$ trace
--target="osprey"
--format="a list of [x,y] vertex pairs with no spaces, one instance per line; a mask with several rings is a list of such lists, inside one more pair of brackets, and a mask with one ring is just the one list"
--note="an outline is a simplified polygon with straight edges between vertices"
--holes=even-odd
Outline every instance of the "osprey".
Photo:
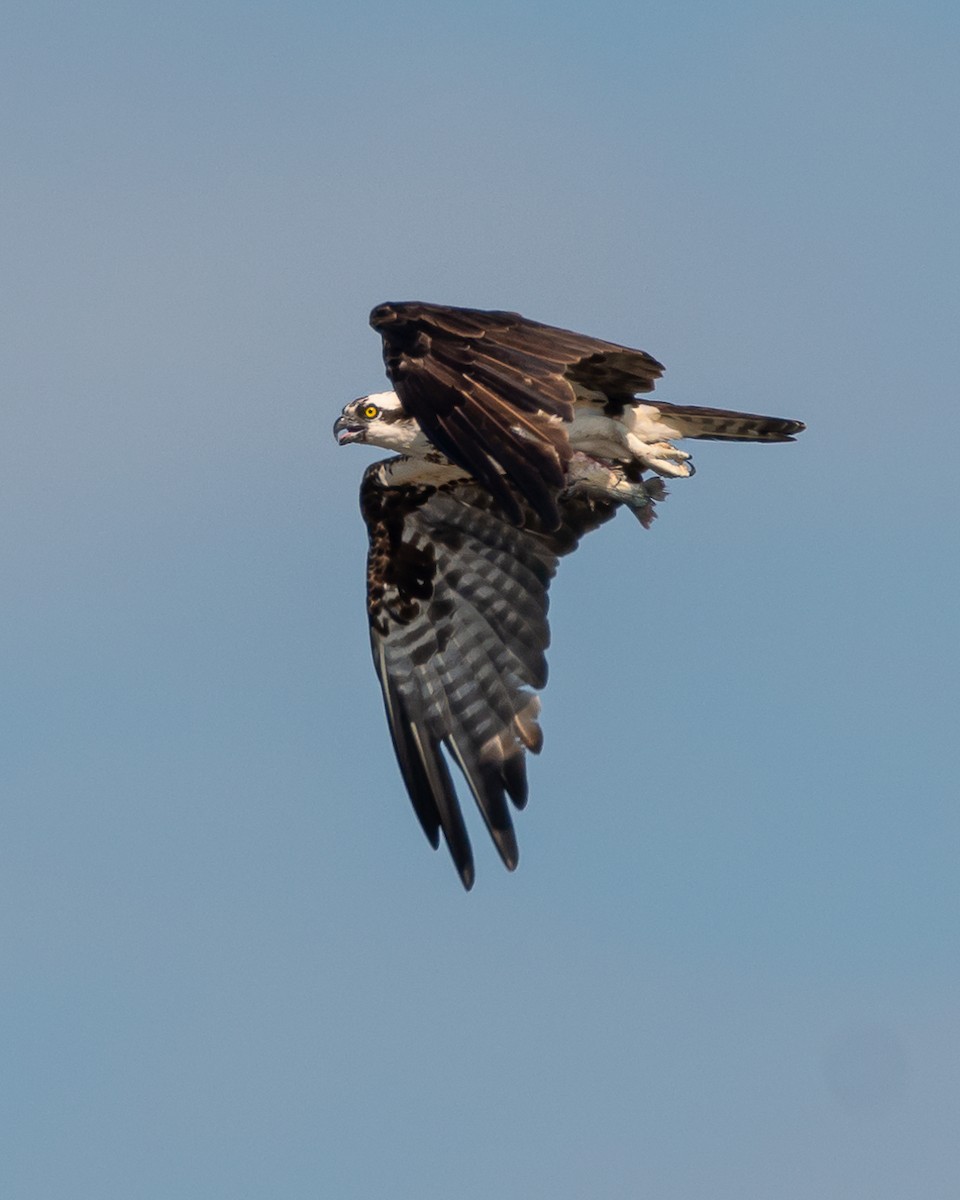
[[369,322],[382,335],[385,366],[395,390],[366,395],[345,406],[333,429],[340,445],[359,441],[399,453],[366,468],[360,489],[361,510],[368,529],[367,605],[372,649],[396,756],[417,818],[435,849],[442,833],[465,888],[474,884],[473,856],[444,749],[462,773],[507,869],[515,869],[519,854],[507,799],[519,810],[527,803],[525,752],[542,749],[537,691],[546,683],[547,591],[560,558],[575,549],[581,537],[627,507],[648,527],[663,489],[661,478],[692,475],[690,455],[673,443],[682,438],[774,442],[791,441],[805,426],[797,420],[636,399],[652,390],[664,367],[642,351],[531,321],[516,314],[409,302],[378,305]]

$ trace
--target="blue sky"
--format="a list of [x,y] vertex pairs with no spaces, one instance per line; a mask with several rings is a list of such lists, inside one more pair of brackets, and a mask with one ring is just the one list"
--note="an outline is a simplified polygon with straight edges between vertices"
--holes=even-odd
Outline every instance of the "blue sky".
[[[944,1198],[957,1194],[960,1085],[956,598],[960,581],[955,492],[960,254],[956,49],[960,19],[948,4],[757,5],[363,5],[343,12],[280,0],[279,4],[20,4],[8,15],[0,58],[4,175],[0,206],[3,433],[0,445],[3,748],[0,890],[2,1194],[29,1198],[489,1197]],[[502,308],[646,348],[668,366],[663,398],[802,417],[810,429],[793,447],[699,446],[696,479],[676,482],[651,532],[622,517],[563,564],[555,589],[544,755],[531,766],[532,802],[518,820],[521,868],[505,874],[471,814],[479,881],[469,897],[421,836],[395,768],[368,653],[362,595],[365,545],[355,494],[369,451],[336,449],[329,430],[343,402],[384,385],[377,340],[365,320],[375,302],[410,298]]]

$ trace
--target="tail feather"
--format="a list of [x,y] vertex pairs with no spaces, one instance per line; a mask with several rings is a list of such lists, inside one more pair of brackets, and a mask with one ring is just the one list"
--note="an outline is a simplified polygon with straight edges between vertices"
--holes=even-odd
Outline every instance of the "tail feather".
[[662,419],[677,427],[679,437],[717,440],[783,442],[794,440],[794,435],[804,431],[805,423],[795,420],[733,411],[716,408],[693,406],[679,406],[661,403],[659,407]]

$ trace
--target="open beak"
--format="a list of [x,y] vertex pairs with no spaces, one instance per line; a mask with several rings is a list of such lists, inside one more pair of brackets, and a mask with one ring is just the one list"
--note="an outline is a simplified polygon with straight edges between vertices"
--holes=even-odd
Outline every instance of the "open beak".
[[363,441],[365,437],[365,431],[364,427],[354,424],[345,415],[341,415],[336,421],[333,427],[333,431],[339,446],[352,442]]

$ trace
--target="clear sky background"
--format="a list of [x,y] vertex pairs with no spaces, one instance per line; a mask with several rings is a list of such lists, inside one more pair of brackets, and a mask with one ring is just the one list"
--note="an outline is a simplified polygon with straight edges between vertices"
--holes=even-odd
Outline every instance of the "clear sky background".
[[[737,1200],[953,1200],[960,1192],[960,805],[958,801],[957,474],[960,278],[960,17],[949,3],[360,3],[30,3],[6,7],[1,54],[0,475],[2,715],[0,870],[0,1194],[20,1200],[631,1198]],[[516,874],[504,873],[473,815],[479,881],[470,896],[421,836],[395,767],[367,646],[363,600],[365,539],[355,495],[371,451],[336,448],[330,430],[343,402],[386,385],[367,311],[380,300],[413,298],[505,309],[646,348],[668,365],[663,398],[800,417],[810,428],[795,446],[697,446],[697,478],[676,483],[651,532],[622,515],[563,565],[554,591],[552,671]]]

